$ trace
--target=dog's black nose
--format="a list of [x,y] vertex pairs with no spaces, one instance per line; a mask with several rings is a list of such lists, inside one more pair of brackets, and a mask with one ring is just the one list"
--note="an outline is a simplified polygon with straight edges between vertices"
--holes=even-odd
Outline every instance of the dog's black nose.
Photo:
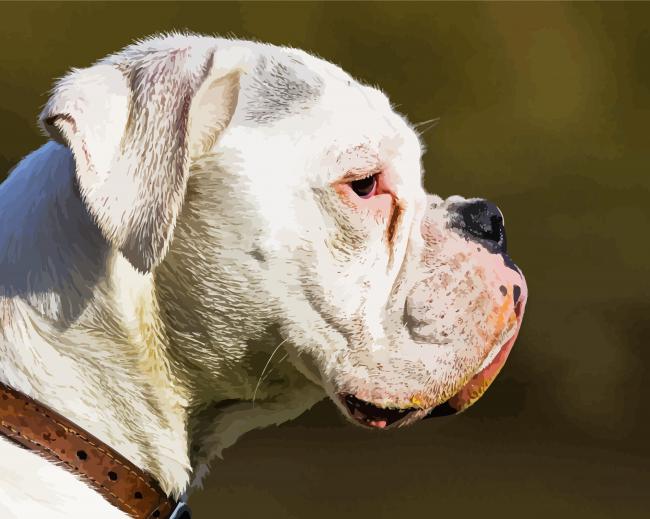
[[507,246],[503,215],[496,205],[484,199],[471,199],[466,201],[454,203],[450,208],[453,214],[450,222],[453,227],[479,240],[495,252],[503,253],[507,253]]

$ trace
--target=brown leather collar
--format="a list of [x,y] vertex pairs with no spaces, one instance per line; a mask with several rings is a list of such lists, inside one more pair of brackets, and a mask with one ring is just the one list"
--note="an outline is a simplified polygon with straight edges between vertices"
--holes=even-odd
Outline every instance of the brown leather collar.
[[112,504],[135,519],[190,519],[189,508],[183,503],[178,503],[167,496],[160,488],[154,479],[117,452],[64,417],[20,392],[0,383],[0,433],[26,448],[50,460],[58,463],[81,478]]

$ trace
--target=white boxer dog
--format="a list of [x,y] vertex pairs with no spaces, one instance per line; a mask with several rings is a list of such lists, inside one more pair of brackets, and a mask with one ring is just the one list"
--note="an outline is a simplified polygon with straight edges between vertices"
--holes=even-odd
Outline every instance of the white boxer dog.
[[[486,200],[428,196],[422,187],[421,146],[416,133],[379,90],[360,84],[338,67],[299,50],[251,42],[177,34],[143,40],[84,69],[75,69],[57,83],[39,119],[52,140],[23,159],[0,188],[0,381],[57,411],[152,475],[167,494],[178,497],[205,475],[208,462],[247,431],[293,419],[327,395],[351,422],[373,429],[401,427],[426,417],[462,411],[482,394],[504,363],[520,327],[527,295],[525,279],[506,254],[502,214]],[[0,436],[0,510],[9,518],[128,518],[70,471]]]

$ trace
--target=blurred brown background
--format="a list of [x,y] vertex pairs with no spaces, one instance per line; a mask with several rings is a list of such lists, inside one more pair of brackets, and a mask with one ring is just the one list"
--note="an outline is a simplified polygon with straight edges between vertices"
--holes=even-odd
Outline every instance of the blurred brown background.
[[138,38],[160,30],[182,29],[248,38],[304,48],[338,64],[367,83],[379,85],[413,122],[440,117],[439,126],[423,135],[428,149],[425,162],[427,188],[434,193],[489,197],[505,212],[512,256],[526,273],[531,295],[521,336],[503,373],[479,403],[460,417],[426,421],[408,430],[373,434],[347,425],[328,401],[291,424],[252,433],[226,452],[225,461],[215,464],[206,490],[193,498],[196,518],[257,517],[272,518],[497,517],[641,517],[650,512],[650,420],[646,415],[650,393],[649,239],[650,151],[650,4],[571,4],[291,3],[0,4],[0,179],[20,157],[44,142],[34,122],[52,81],[72,66],[82,67]]

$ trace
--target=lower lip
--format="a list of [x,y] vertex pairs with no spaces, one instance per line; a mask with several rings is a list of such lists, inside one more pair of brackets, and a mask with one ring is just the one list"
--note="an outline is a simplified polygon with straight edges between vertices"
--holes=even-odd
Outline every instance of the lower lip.
[[448,401],[449,405],[458,412],[462,411],[471,405],[482,396],[497,376],[504,365],[511,350],[517,338],[519,331],[519,325],[517,330],[509,340],[505,343],[489,365],[473,376],[465,386]]

